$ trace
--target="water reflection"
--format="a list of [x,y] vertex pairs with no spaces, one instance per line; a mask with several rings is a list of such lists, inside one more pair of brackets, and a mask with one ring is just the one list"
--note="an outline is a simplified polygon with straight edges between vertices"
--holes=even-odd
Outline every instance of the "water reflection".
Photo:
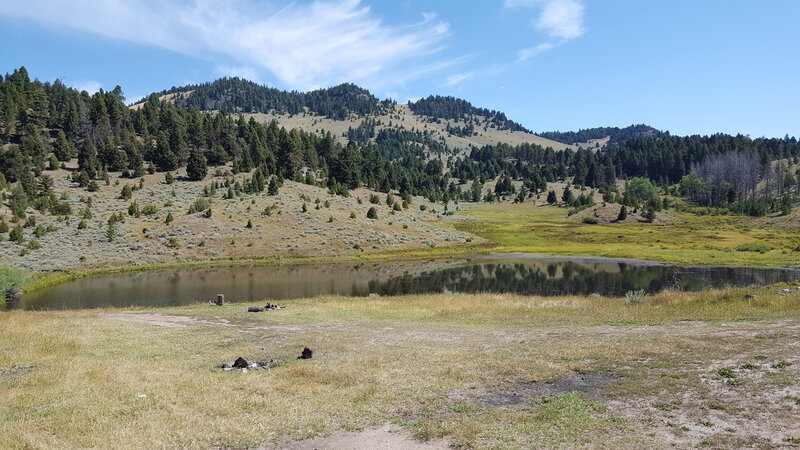
[[230,301],[249,301],[309,297],[326,294],[365,296],[371,293],[382,295],[416,294],[448,291],[469,293],[484,292],[548,295],[575,294],[621,295],[630,290],[643,289],[652,292],[668,287],[695,291],[707,287],[761,285],[800,279],[800,271],[791,269],[732,267],[694,267],[688,268],[639,262],[570,258],[495,258],[457,259],[383,263],[280,266],[244,266],[186,269],[91,277],[24,295],[16,307],[31,309],[72,309],[117,306],[160,306],[177,305],[212,299],[218,293],[224,293]]

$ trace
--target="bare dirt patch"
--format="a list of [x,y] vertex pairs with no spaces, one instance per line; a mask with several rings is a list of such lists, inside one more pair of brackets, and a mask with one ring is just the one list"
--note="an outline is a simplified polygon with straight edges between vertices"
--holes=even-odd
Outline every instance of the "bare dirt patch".
[[374,449],[391,450],[437,450],[451,448],[445,439],[425,442],[416,439],[407,432],[394,425],[385,425],[380,427],[371,428],[355,432],[339,431],[328,436],[294,442],[277,447],[272,444],[266,444],[258,448],[265,450],[279,449],[294,450],[355,450],[359,449],[370,450]]
[[140,313],[108,313],[101,316],[108,319],[141,324],[172,328],[182,328],[190,326],[234,326],[225,319],[204,319],[188,316],[168,315],[153,313],[154,314]]
[[620,376],[603,373],[572,373],[564,376],[544,381],[538,381],[530,383],[517,384],[498,392],[485,395],[474,400],[475,404],[499,407],[509,407],[528,404],[531,398],[540,397],[549,397],[577,392],[581,393],[584,397],[597,399],[602,397],[608,390],[610,385],[622,379]]

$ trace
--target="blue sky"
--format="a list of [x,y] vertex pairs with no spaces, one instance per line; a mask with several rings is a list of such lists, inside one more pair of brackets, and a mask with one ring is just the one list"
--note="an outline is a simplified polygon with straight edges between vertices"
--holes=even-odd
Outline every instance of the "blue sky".
[[478,106],[500,110],[534,131],[561,130],[646,123],[679,134],[740,133],[758,136],[800,135],[800,0],[507,0],[443,1],[401,0],[384,2],[349,0],[279,2],[248,0],[173,0],[3,0],[0,4],[0,73],[23,65],[39,80],[63,79],[66,83],[89,91],[121,85],[130,101],[171,86],[210,81],[225,75],[237,75],[284,89],[306,90],[351,81],[367,88],[381,98],[390,97],[402,102],[431,94],[460,96]]

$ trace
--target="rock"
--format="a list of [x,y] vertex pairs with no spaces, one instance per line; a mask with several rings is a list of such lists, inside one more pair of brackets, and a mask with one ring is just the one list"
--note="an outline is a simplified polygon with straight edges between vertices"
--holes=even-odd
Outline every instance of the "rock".
[[300,359],[311,359],[313,354],[313,351],[307,347],[303,349],[302,354],[297,358]]
[[234,368],[246,369],[249,365],[248,361],[241,357],[238,357],[235,361],[232,366]]
[[264,308],[257,306],[250,306],[252,307],[248,307],[248,312],[260,312],[264,311]]

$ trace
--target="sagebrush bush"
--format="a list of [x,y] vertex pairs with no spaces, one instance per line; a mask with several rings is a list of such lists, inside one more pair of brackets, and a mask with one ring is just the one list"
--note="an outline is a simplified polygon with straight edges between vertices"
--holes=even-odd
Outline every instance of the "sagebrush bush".
[[634,305],[643,303],[647,301],[649,297],[645,290],[641,289],[642,290],[634,290],[628,291],[625,295],[625,305]]

